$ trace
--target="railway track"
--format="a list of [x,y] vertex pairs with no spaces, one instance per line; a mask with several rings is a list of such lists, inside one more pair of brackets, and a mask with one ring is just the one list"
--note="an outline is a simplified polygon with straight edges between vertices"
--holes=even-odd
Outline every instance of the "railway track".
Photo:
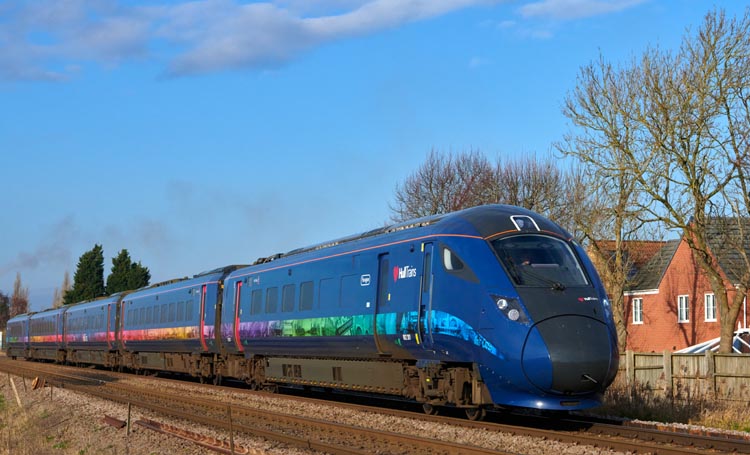
[[[505,453],[494,448],[475,447],[390,431],[376,430],[290,414],[262,410],[241,404],[188,396],[176,386],[171,390],[166,391],[136,384],[126,384],[121,378],[131,376],[97,370],[72,369],[55,365],[10,360],[0,356],[0,370],[25,377],[42,377],[50,384],[153,411],[162,414],[222,429],[229,432],[245,433],[297,447],[337,454],[388,453],[492,454]],[[495,416],[494,422],[476,422],[445,416],[430,416],[402,410],[333,402],[295,396],[294,400],[316,402],[320,404],[419,420],[492,433],[506,433],[627,452],[665,454],[750,453],[750,439],[725,436],[686,434],[652,428],[639,428],[626,425],[578,420],[555,420],[524,416]],[[261,392],[232,389],[232,393],[257,394]],[[165,385],[176,381],[165,380]]]

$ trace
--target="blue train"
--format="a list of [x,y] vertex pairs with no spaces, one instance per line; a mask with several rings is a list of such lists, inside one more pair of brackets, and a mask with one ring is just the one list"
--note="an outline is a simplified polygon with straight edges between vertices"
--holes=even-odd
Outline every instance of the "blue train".
[[253,388],[273,388],[279,385],[295,385],[393,395],[421,403],[430,414],[445,406],[463,408],[470,419],[482,418],[489,407],[518,407],[545,410],[577,410],[599,405],[603,391],[613,381],[618,365],[618,348],[609,302],[597,274],[582,248],[559,226],[538,214],[514,206],[488,205],[412,221],[262,259],[249,266],[230,266],[194,276],[66,307],[12,318],[8,324],[6,348],[8,356],[140,371],[168,371],[185,373],[206,381],[233,378],[245,381]]

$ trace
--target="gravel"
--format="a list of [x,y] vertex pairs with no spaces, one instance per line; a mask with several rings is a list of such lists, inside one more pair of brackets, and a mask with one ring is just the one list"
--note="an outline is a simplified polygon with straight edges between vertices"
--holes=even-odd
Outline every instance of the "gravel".
[[[149,454],[198,454],[215,453],[192,442],[156,432],[137,425],[131,425],[130,432],[110,426],[102,421],[105,415],[124,421],[128,419],[128,406],[57,388],[32,390],[31,381],[12,376],[24,411],[19,410],[9,377],[0,380],[0,386],[5,402],[2,418],[4,423],[0,437],[0,450],[10,454]],[[426,422],[417,418],[403,418],[388,416],[374,412],[362,412],[321,404],[304,403],[292,398],[243,393],[225,389],[214,389],[209,392],[190,383],[178,384],[140,377],[134,378],[125,381],[148,382],[155,387],[178,389],[182,392],[257,408],[289,413],[377,429],[483,447],[519,454],[545,454],[566,455],[613,454],[620,453],[599,448],[562,443],[554,441],[476,430]],[[318,452],[293,448],[271,441],[251,437],[243,434],[234,436],[235,447],[246,449],[249,454],[267,454],[304,455]],[[132,408],[131,422],[141,419],[148,419],[228,442],[230,437],[226,432]]]

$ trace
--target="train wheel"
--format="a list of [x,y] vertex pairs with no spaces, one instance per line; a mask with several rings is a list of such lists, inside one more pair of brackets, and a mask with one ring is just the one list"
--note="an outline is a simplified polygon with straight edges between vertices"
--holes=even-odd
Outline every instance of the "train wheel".
[[221,385],[223,379],[221,374],[215,374],[213,378],[213,385],[217,385],[215,386]]
[[425,403],[422,405],[424,413],[428,415],[438,415],[439,413],[439,408],[434,406],[430,404]]
[[486,410],[483,408],[466,408],[465,413],[467,418],[472,421],[480,421],[484,419],[486,415]]

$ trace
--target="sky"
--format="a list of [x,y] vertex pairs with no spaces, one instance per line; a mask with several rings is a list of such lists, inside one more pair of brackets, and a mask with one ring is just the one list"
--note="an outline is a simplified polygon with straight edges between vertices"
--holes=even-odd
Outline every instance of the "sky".
[[648,48],[676,49],[687,30],[697,30],[707,12],[717,7],[736,17],[744,13],[746,2],[690,0],[271,0],[254,2],[234,0],[56,0],[0,0],[0,291],[10,295],[17,273],[28,288],[32,311],[49,308],[67,270],[72,278],[80,256],[98,243],[104,248],[106,278],[120,249],[151,270],[152,283],[187,276],[230,264],[248,264],[261,257],[373,229],[389,222],[397,186],[422,164],[431,150],[446,152],[482,151],[490,160],[556,154],[554,145],[571,128],[560,110],[565,96],[574,89],[580,68],[599,58],[625,64]]

